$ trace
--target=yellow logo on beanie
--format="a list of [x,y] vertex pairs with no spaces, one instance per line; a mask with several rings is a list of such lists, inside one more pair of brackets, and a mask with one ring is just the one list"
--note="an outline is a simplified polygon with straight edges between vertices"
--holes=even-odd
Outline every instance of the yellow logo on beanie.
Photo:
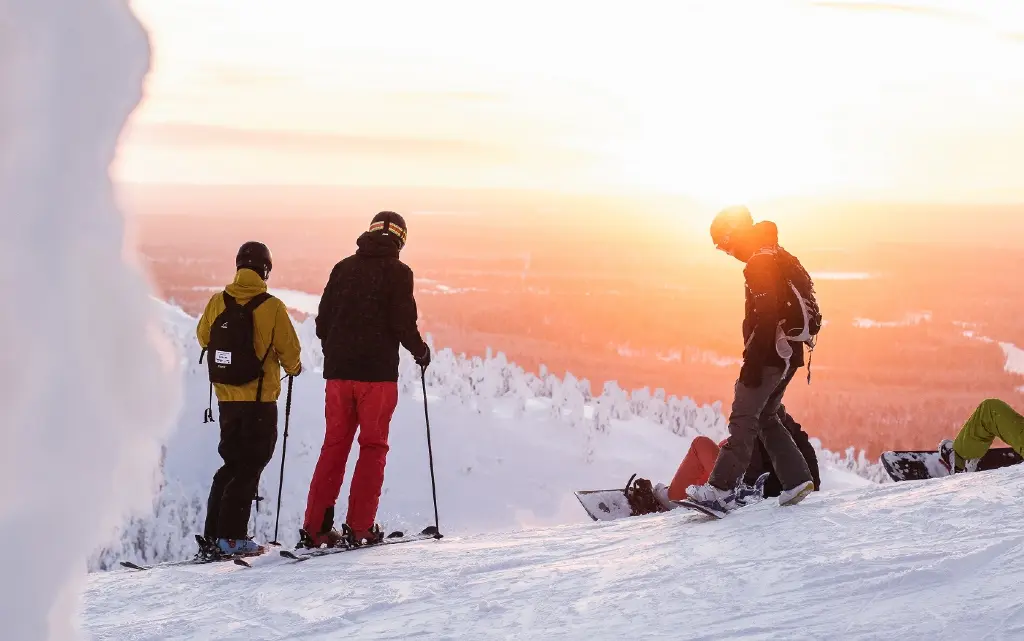
[[377,232],[390,233],[398,236],[404,246],[407,239],[407,232],[396,224],[392,222],[388,222],[386,230],[384,221],[378,221],[371,224],[369,228],[369,232]]

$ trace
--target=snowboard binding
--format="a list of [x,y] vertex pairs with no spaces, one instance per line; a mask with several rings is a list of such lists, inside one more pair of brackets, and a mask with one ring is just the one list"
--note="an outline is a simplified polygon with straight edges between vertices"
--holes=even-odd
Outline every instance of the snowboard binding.
[[650,480],[639,478],[634,474],[627,483],[623,491],[629,504],[631,511],[631,516],[636,516],[654,513],[666,512],[667,510],[657,499],[653,491],[653,487]]

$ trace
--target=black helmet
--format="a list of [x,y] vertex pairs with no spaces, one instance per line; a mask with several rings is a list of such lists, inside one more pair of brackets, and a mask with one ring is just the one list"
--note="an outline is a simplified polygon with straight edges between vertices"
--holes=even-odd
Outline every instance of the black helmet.
[[399,250],[403,249],[407,239],[407,227],[404,218],[400,215],[391,211],[381,211],[373,219],[369,228],[369,232],[374,233],[380,233],[381,235],[390,237],[396,244]]
[[736,232],[753,228],[753,219],[747,207],[741,205],[727,208],[718,213],[712,223],[710,231],[713,242],[717,248],[724,249],[728,247]]
[[272,255],[268,247],[260,242],[254,241],[250,241],[245,243],[240,247],[236,256],[236,269],[248,268],[256,272],[264,280],[268,280],[272,267]]

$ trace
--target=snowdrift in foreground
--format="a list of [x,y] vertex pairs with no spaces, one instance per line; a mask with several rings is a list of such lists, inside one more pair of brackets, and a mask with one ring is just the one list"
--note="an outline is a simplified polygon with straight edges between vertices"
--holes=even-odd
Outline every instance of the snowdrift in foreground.
[[122,126],[139,101],[150,56],[145,32],[131,14],[126,1],[8,0],[0,2],[0,259],[4,377],[0,389],[0,544],[5,549],[32,547],[46,554],[9,554],[0,575],[0,638],[13,641],[62,641],[77,637],[74,627],[88,557],[109,538],[129,508],[147,509],[156,487],[160,445],[173,423],[178,378],[170,348],[163,359],[153,339],[155,321],[142,277],[123,263],[123,220],[114,202],[108,172]]
[[288,566],[271,556],[252,569],[229,567],[158,570],[132,576],[120,571],[91,575],[85,626],[101,639],[319,640],[324,639],[780,639],[1024,639],[1024,620],[1017,596],[1024,567],[1024,502],[1024,465],[1000,470],[928,481],[868,486],[816,493],[796,507],[781,508],[772,500],[741,510],[719,522],[683,510],[607,523],[577,524],[510,533],[468,536],[359,551]]
[[[610,384],[595,398],[585,381],[527,374],[501,357],[466,359],[441,349],[427,374],[441,527],[446,534],[458,535],[585,522],[588,518],[571,492],[623,486],[632,473],[668,483],[694,435],[706,434],[718,439],[725,436],[725,421],[717,406],[698,406],[689,399],[666,398],[660,391],[627,393]],[[112,568],[120,559],[148,562],[186,558],[194,552],[193,533],[201,531],[210,479],[221,462],[217,453],[218,425],[201,423],[208,396],[206,370],[198,363],[199,349],[194,338],[195,320],[175,307],[156,302],[162,309],[167,335],[184,353],[186,401],[178,429],[164,451],[164,482],[152,516],[128,522],[119,541],[94,557],[93,568]],[[392,425],[387,471],[378,519],[388,529],[419,530],[433,520],[419,369],[409,359],[402,362],[400,403]],[[322,357],[311,318],[296,326],[304,349],[304,374],[296,379],[288,444],[279,539],[288,544],[295,542],[324,431]],[[259,540],[273,540],[282,441],[261,480],[259,494],[265,498],[250,527]],[[868,482],[843,468],[853,468],[877,477],[881,472],[850,452],[845,457],[821,452],[826,489]],[[345,498],[339,502],[338,523],[345,519]],[[281,427],[283,432],[284,402],[281,398]],[[350,479],[355,460],[354,454],[347,474]]]

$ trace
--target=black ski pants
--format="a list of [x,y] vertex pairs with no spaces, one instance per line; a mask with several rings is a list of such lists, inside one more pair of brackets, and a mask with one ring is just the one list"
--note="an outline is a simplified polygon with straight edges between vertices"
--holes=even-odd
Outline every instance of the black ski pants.
[[735,394],[729,422],[729,438],[720,451],[709,480],[710,484],[721,489],[731,489],[745,473],[750,465],[752,455],[759,441],[764,445],[775,472],[784,490],[792,489],[812,478],[807,462],[796,444],[792,435],[781,422],[777,414],[787,387],[796,372],[796,368],[788,370],[778,367],[764,367],[761,385],[755,388],[748,388],[739,380],[735,386]]
[[[788,412],[784,406],[780,406],[775,415],[791,435],[808,466],[816,492],[821,486],[819,467],[815,451],[809,440],[809,436]],[[782,487],[763,442],[759,439],[757,445],[752,453],[751,460],[744,477],[744,484],[753,485],[761,474],[768,472],[769,476],[764,487],[764,497],[775,497],[781,495]]]
[[272,402],[236,402],[219,402],[221,436],[218,451],[224,463],[214,476],[208,501],[204,535],[211,538],[243,539],[247,537],[251,505],[257,493],[260,476],[272,457],[277,441],[277,404]]

